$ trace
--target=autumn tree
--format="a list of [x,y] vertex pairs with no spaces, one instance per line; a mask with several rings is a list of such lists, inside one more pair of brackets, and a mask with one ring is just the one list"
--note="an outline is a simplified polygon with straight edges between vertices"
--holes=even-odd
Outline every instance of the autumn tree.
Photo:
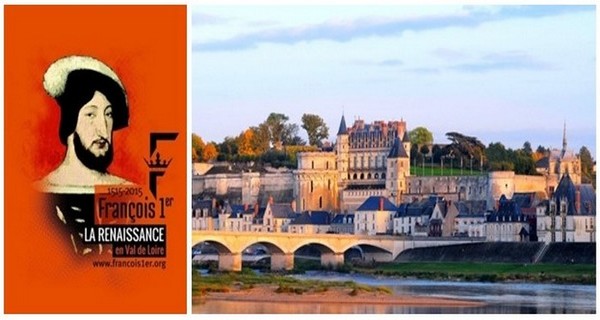
[[218,155],[217,146],[212,142],[206,145],[203,151],[202,156],[202,160],[206,162],[211,161],[217,158]]
[[309,144],[315,146],[321,146],[321,140],[325,139],[329,137],[329,129],[322,118],[318,115],[312,114],[303,114],[301,121],[302,121],[302,128],[306,131],[308,136]]
[[201,137],[194,133],[192,133],[192,162],[197,162],[201,160],[203,151],[205,144]]
[[236,138],[238,153],[241,156],[257,156],[253,146],[253,142],[255,135],[255,133],[253,129],[250,128],[245,130]]

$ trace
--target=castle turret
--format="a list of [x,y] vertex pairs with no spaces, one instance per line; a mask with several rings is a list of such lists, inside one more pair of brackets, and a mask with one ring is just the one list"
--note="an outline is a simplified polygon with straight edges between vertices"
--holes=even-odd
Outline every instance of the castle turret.
[[339,174],[339,184],[343,185],[348,178],[349,149],[349,137],[344,115],[342,115],[337,136],[336,144],[337,162],[337,167]]
[[[402,142],[404,149],[410,160],[410,154],[411,144],[410,139],[408,133],[409,132],[405,130],[402,140]],[[410,161],[409,162],[410,164]]]
[[388,197],[397,205],[402,202],[402,194],[406,192],[407,187],[406,182],[406,177],[410,175],[410,169],[409,165],[410,161],[408,154],[405,149],[404,143],[401,143],[400,138],[396,138],[387,158],[386,187],[388,193]]

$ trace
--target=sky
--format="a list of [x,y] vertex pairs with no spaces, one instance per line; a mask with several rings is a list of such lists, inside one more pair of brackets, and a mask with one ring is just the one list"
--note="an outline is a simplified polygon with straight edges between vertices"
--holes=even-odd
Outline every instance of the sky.
[[[444,133],[454,131],[479,138],[483,143],[500,142],[511,148],[519,148],[528,140],[535,149],[538,145],[561,149],[564,123],[567,128],[568,148],[578,152],[582,145],[596,153],[596,33],[595,8],[591,6],[420,6],[413,5],[361,6],[264,6],[189,6],[192,15],[191,44],[192,131],[207,141],[221,142],[227,136],[238,136],[244,129],[262,123],[271,112],[283,113],[300,126],[303,113],[319,114],[329,127],[330,139],[334,140],[343,114],[349,127],[359,117],[369,123],[379,120],[405,120],[409,130],[423,125],[433,133],[435,143],[449,143]],[[300,135],[306,139],[306,132],[300,128]]]

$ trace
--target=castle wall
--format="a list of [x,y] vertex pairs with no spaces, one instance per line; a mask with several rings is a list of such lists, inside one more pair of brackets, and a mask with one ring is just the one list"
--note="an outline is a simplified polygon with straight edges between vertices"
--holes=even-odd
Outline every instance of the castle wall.
[[294,190],[295,180],[292,172],[263,173],[251,172],[245,173],[235,173],[193,176],[192,181],[192,194],[207,197],[227,198],[231,204],[250,204],[258,202],[262,205],[265,205],[271,195],[275,202],[291,202],[294,198]]

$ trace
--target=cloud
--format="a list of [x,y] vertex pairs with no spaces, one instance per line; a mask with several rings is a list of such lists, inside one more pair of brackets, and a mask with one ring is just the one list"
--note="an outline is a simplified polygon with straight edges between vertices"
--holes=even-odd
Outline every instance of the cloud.
[[213,25],[224,24],[232,20],[231,18],[228,18],[220,16],[201,13],[193,13],[192,16],[192,25],[198,26],[201,25]]
[[446,60],[454,61],[462,59],[468,58],[468,54],[462,51],[445,48],[438,48],[432,52],[433,55],[439,58]]
[[298,43],[320,40],[325,40],[337,42],[346,42],[356,39],[380,36],[396,36],[408,31],[421,31],[441,29],[451,27],[458,27],[473,28],[487,22],[519,18],[537,18],[583,11],[595,11],[595,6],[504,6],[500,7],[464,7],[463,11],[451,14],[423,16],[410,18],[390,18],[374,17],[343,21],[332,21],[323,23],[287,28],[272,28],[243,34],[227,39],[205,42],[197,42],[193,44],[193,51],[219,51],[252,49],[263,43],[284,44],[290,45]]
[[399,66],[403,64],[403,63],[401,60],[397,59],[390,59],[388,60],[384,60],[377,63],[378,66]]
[[419,68],[413,68],[405,69],[405,71],[414,73],[423,74],[438,74],[442,71],[438,68],[426,67],[423,67]]
[[508,52],[496,53],[483,56],[478,62],[461,64],[449,67],[451,70],[467,72],[478,73],[500,70],[548,70],[553,68],[548,64],[538,60],[523,52],[513,51]]

